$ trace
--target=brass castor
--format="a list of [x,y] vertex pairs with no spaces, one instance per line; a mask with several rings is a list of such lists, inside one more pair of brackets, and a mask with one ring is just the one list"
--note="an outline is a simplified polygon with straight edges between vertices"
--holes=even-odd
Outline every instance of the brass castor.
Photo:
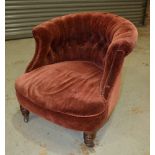
[[30,112],[26,109],[24,107],[20,106],[20,109],[22,114],[24,118],[24,122],[27,123],[28,123],[29,119],[29,114]]
[[96,136],[96,132],[84,132],[83,134],[84,140],[84,144],[85,142],[86,146],[90,147],[94,147],[94,140]]

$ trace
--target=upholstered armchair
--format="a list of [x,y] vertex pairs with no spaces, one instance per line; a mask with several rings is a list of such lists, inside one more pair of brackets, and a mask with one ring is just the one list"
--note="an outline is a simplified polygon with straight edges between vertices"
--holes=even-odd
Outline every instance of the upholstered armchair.
[[121,71],[124,59],[132,50],[134,48],[137,37],[137,31],[134,25],[129,21],[116,15],[108,13],[94,12],[89,12],[85,13],[81,13],[67,15],[55,18],[46,22],[44,22],[33,28],[33,33],[36,43],[35,53],[24,74],[17,79],[15,85],[16,93],[20,106],[21,111],[24,117],[24,121],[28,123],[29,117],[29,112],[32,112],[50,121],[68,128],[85,132],[84,133],[84,141],[87,146],[92,147],[94,146],[94,140],[97,130],[103,126],[113,110],[117,102],[119,95]]

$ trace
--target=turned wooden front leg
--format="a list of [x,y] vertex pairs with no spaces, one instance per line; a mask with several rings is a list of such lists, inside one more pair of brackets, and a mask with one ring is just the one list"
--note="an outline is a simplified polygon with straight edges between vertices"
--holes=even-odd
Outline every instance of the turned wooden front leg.
[[94,140],[96,136],[96,132],[84,132],[83,134],[84,140],[84,144],[85,142],[86,146],[90,147],[94,147]]
[[26,122],[26,124],[29,120],[29,111],[20,105],[20,109],[22,114],[24,118],[24,122]]

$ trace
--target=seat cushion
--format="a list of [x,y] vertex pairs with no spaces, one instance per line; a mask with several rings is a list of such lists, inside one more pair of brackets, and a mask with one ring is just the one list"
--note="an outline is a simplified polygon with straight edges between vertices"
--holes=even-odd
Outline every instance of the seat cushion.
[[26,73],[19,77],[16,81],[16,91],[25,98],[31,101],[35,105],[41,108],[55,112],[59,112],[65,114],[75,116],[86,116],[99,114],[103,112],[105,108],[105,104],[103,99],[100,93],[100,82],[103,72],[101,68],[90,62],[84,61],[67,61],[58,63],[44,66],[34,70],[28,73]]

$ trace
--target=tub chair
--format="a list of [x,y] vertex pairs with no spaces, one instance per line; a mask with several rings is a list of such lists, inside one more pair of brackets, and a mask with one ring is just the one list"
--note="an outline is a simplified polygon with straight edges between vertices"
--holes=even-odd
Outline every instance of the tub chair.
[[24,74],[17,78],[15,85],[16,93],[25,122],[28,122],[29,118],[29,112],[32,112],[48,120],[64,127],[80,131],[83,131],[84,143],[89,147],[93,147],[96,133],[104,124],[112,112],[117,102],[119,95],[121,71],[124,59],[132,50],[134,48],[137,37],[137,31],[135,26],[128,20],[114,14],[99,12],[86,12],[84,13],[76,13],[58,17],[42,23],[33,28],[32,32],[36,42],[35,53]]

